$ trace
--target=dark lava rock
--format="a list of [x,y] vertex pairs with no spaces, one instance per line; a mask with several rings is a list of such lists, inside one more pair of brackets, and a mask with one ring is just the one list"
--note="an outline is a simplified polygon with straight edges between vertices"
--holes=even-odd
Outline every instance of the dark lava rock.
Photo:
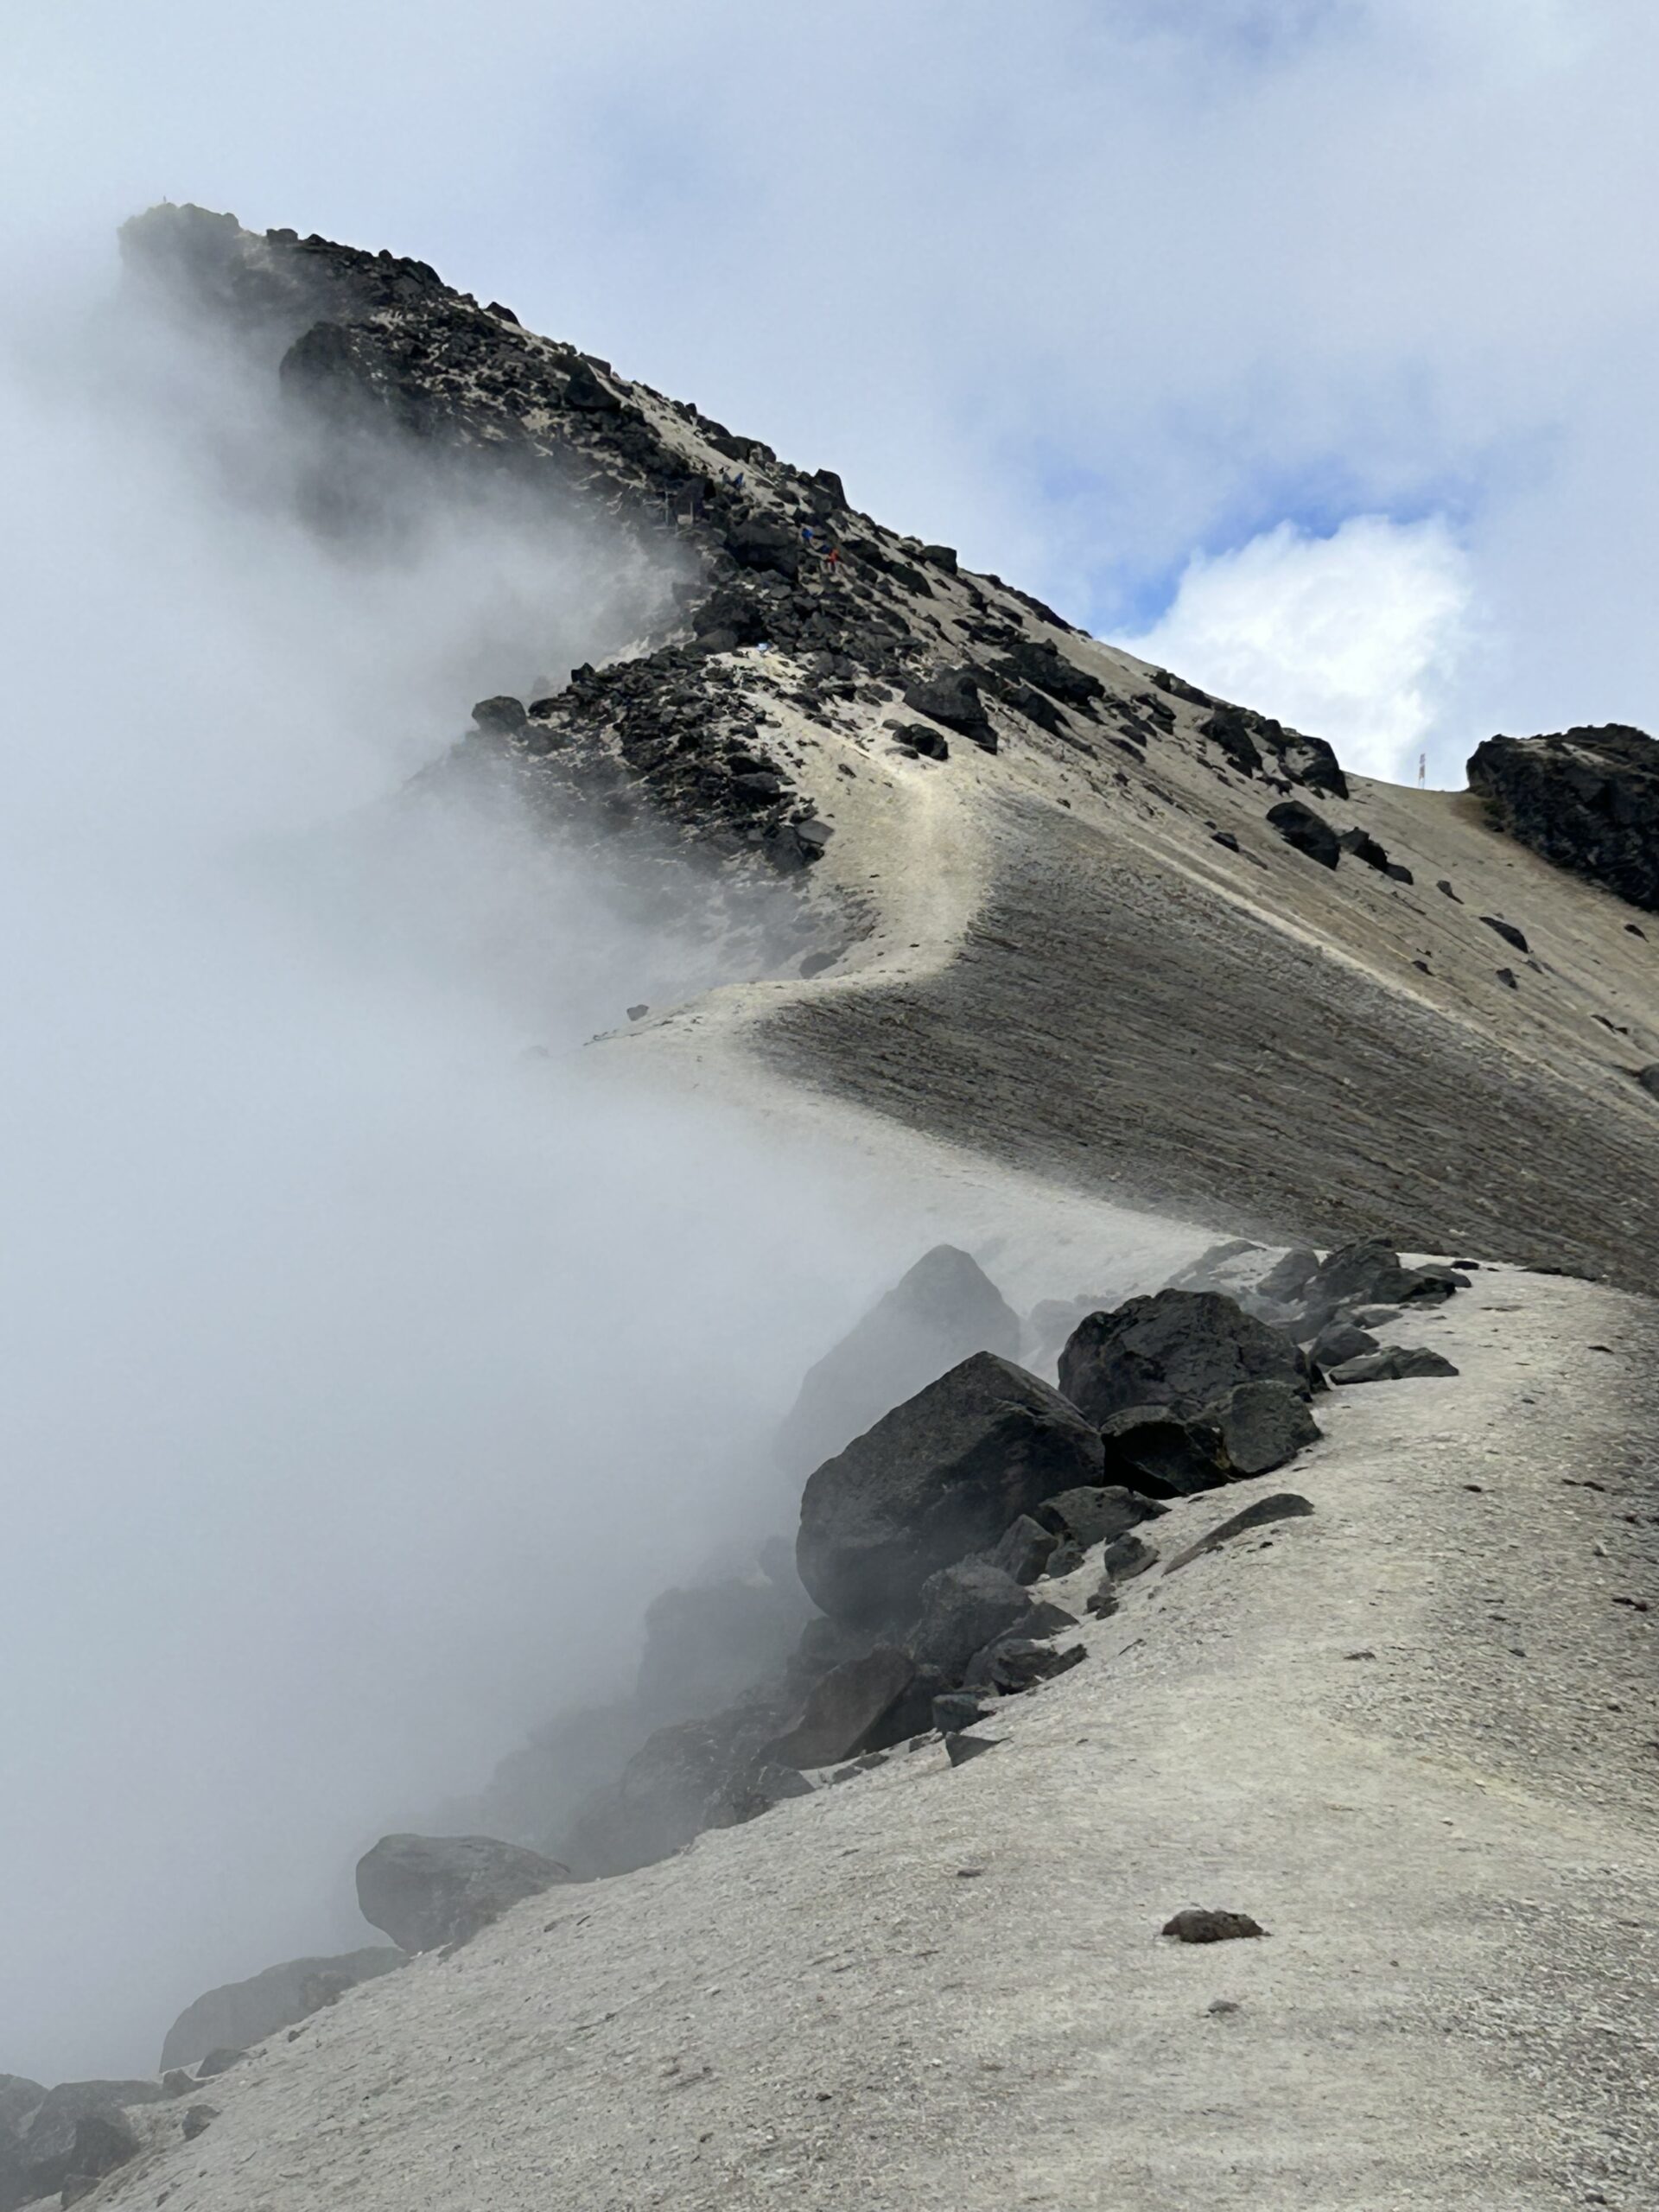
[[1308,1314],[1330,1317],[1342,1308],[1382,1305],[1441,1303],[1457,1285],[1446,1281],[1446,1270],[1416,1269],[1403,1266],[1397,1249],[1381,1238],[1366,1238],[1336,1249],[1328,1255],[1303,1294]]
[[1231,1480],[1234,1471],[1216,1429],[1198,1419],[1181,1416],[1166,1406],[1135,1406],[1108,1415],[1100,1427],[1107,1473],[1126,1490],[1148,1499],[1164,1499],[1198,1494]]
[[1338,841],[1343,850],[1379,872],[1385,872],[1389,865],[1387,851],[1382,844],[1362,828],[1356,826],[1340,834]]
[[1321,1330],[1310,1346],[1310,1358],[1324,1370],[1377,1351],[1377,1339],[1370,1332],[1348,1321],[1336,1319]]
[[1481,921],[1516,950],[1524,954],[1529,952],[1530,948],[1524,935],[1516,926],[1500,918],[1490,915],[1484,915],[1479,918]]
[[897,743],[912,753],[944,760],[949,758],[948,741],[936,729],[927,724],[906,722],[888,725]]
[[991,1563],[1022,1586],[1035,1581],[1043,1574],[1061,1538],[1030,1516],[1021,1515],[1012,1523],[988,1555]]
[[1469,785],[1484,799],[1497,825],[1559,867],[1595,881],[1639,907],[1659,911],[1659,742],[1629,726],[1576,727],[1560,734],[1521,740],[1498,735],[1480,744],[1468,763]]
[[1102,1466],[1101,1437],[1058,1393],[1004,1358],[980,1351],[899,1406],[814,1472],[805,1486],[796,1555],[802,1582],[823,1611],[854,1622],[896,1622],[912,1618],[924,1583],[938,1569],[994,1544],[1013,1520],[1062,1491],[1097,1484]]
[[1436,887],[1440,893],[1456,903],[1463,903],[1460,899],[1449,879],[1437,879]]
[[1422,1377],[1457,1376],[1459,1370],[1441,1355],[1429,1349],[1395,1346],[1341,1363],[1329,1371],[1329,1379],[1333,1384],[1344,1385]]
[[804,1377],[796,1404],[779,1430],[778,1457],[791,1471],[805,1471],[842,1448],[885,1414],[975,1352],[987,1351],[1014,1358],[1020,1349],[1020,1319],[969,1253],[943,1243],[927,1252]]
[[1017,1694],[1079,1665],[1086,1655],[1084,1647],[1078,1643],[1060,1650],[1049,1643],[1014,1637],[1003,1637],[975,1656],[966,1670],[966,1681],[1002,1695]]
[[768,1747],[768,1757],[779,1764],[797,1769],[825,1766],[849,1758],[869,1747],[881,1721],[904,1695],[916,1676],[917,1664],[909,1655],[892,1646],[878,1646],[868,1654],[832,1669],[813,1687],[798,1722]]
[[1239,853],[1241,849],[1237,838],[1231,833],[1225,831],[1214,831],[1212,835],[1212,841],[1235,853]]
[[336,2000],[346,1990],[407,1964],[407,1954],[393,1947],[369,1947],[343,1955],[303,1958],[274,1966],[248,1979],[216,1988],[194,2000],[175,2020],[164,2039],[160,2062],[162,2071],[193,2066],[216,2049],[245,2050]]
[[1254,776],[1262,767],[1262,755],[1250,734],[1247,713],[1234,705],[1218,705],[1210,717],[1199,726],[1199,734],[1213,741],[1245,775]]
[[357,1862],[356,1892],[364,1917],[410,1954],[467,1941],[518,1902],[569,1878],[566,1868],[538,1854],[493,1839],[480,1837],[435,1838],[398,1834],[383,1838]]
[[503,695],[482,700],[472,707],[472,719],[480,729],[493,734],[512,734],[524,728],[528,719],[525,707],[518,698]]
[[569,368],[564,397],[567,404],[576,410],[599,414],[620,413],[622,404],[620,397],[602,381],[585,358],[578,355]]
[[1130,1580],[1148,1569],[1159,1557],[1157,1548],[1132,1532],[1119,1538],[1107,1548],[1103,1555],[1103,1566],[1108,1575],[1116,1583]]
[[194,2139],[201,2135],[219,2115],[218,2109],[207,2102],[197,2102],[187,2107],[181,2120],[181,2133],[187,2141]]
[[798,578],[802,556],[802,543],[797,533],[785,525],[760,517],[750,517],[735,524],[728,535],[727,545],[734,560],[746,568],[775,573],[792,582]]
[[1001,1739],[992,1739],[959,1732],[948,1734],[944,1738],[944,1745],[950,1765],[954,1768],[963,1764],[981,1755],[1000,1746]]
[[1646,1065],[1637,1072],[1637,1081],[1651,1095],[1659,1099],[1659,1062]]
[[1518,980],[1512,969],[1503,966],[1494,970],[1495,978],[1508,988],[1513,990],[1519,989]]
[[952,1681],[960,1681],[968,1664],[976,1652],[1022,1622],[1032,1608],[1028,1592],[1004,1571],[983,1559],[969,1559],[939,1570],[922,1587],[919,1616],[907,1639],[910,1651],[918,1662],[937,1667]]
[[1246,1313],[1236,1301],[1217,1293],[1166,1289],[1149,1297],[1134,1298],[1112,1313],[1090,1315],[1078,1325],[1059,1356],[1060,1387],[1069,1399],[1097,1424],[1123,1408],[1167,1405],[1179,1414],[1193,1415],[1241,1382],[1270,1379],[1305,1391],[1310,1383],[1305,1357],[1288,1336]]
[[[77,2194],[87,2194],[101,2174],[126,2161],[138,2147],[137,2139],[123,2116],[123,2107],[162,2101],[166,2094],[154,2080],[93,2080],[60,2084],[35,2096],[36,2085],[10,2075],[0,2077],[0,2205],[7,2212],[64,2190],[73,2174],[84,2183]],[[109,2167],[99,2166],[95,2144],[130,2144]]]
[[1268,810],[1267,821],[1292,848],[1321,865],[1332,869],[1338,866],[1341,850],[1337,834],[1323,818],[1300,801],[1286,800]]
[[1140,1492],[1127,1487],[1113,1485],[1067,1491],[1046,1501],[1037,1510],[1036,1521],[1071,1540],[1085,1552],[1097,1543],[1112,1541],[1135,1527],[1160,1516],[1166,1509]]
[[1288,1251],[1259,1281],[1256,1287],[1259,1295],[1281,1303],[1292,1301],[1303,1292],[1319,1270],[1319,1255],[1311,1248],[1294,1248]]
[[1099,1583],[1086,1602],[1086,1611],[1098,1619],[1109,1618],[1119,1610],[1120,1601],[1111,1574],[1108,1572],[1103,1573]]
[[647,1727],[706,1716],[783,1669],[796,1648],[810,1611],[804,1592],[768,1580],[729,1580],[665,1592],[652,1601],[645,1615],[645,1645],[636,1683],[635,1701]]
[[1311,1516],[1314,1510],[1310,1501],[1295,1493],[1278,1493],[1258,1500],[1227,1519],[1167,1562],[1163,1573],[1171,1574],[1199,1557],[1215,1550],[1238,1535],[1285,1519]]
[[1202,1944],[1230,1940],[1262,1937],[1267,1933],[1249,1914],[1211,1909],[1187,1908],[1173,1915],[1160,1931],[1162,1935],[1188,1944]]
[[1287,1383],[1275,1380],[1260,1380],[1238,1384],[1204,1410],[1203,1421],[1218,1430],[1227,1453],[1238,1477],[1250,1478],[1274,1471],[1322,1435],[1304,1398]]
[[906,688],[904,696],[907,708],[954,730],[986,751],[995,752],[998,742],[981,696],[976,671],[969,667],[944,670]]
[[943,1734],[959,1733],[970,1729],[987,1717],[987,1709],[980,1697],[969,1692],[958,1690],[943,1694],[934,1699],[931,1710],[932,1724]]

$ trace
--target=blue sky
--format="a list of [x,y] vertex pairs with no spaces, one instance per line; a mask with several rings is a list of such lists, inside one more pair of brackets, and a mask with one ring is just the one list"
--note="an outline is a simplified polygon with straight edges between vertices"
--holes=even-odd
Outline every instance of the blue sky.
[[[1026,582],[1096,626],[1180,640],[1184,569],[1265,537],[1292,546],[1304,571],[1351,517],[1442,523],[1466,569],[1467,631],[1402,671],[1432,703],[1420,733],[1446,778],[1489,729],[1658,714],[1659,650],[1646,643],[1644,572],[1658,507],[1642,425],[1654,353],[1656,287],[1645,223],[1659,166],[1645,118],[1659,27],[1630,0],[1046,0],[1017,11],[971,0],[801,10],[719,0],[693,10],[632,0],[598,11],[543,0],[405,6],[299,0],[278,15],[172,0],[143,8],[20,0],[5,162],[7,243],[26,260],[47,240],[97,241],[124,211],[163,193],[423,255],[454,280],[814,464],[832,463],[869,508]],[[1330,734],[1380,766],[1363,713],[1332,696]],[[1410,577],[1377,537],[1370,586],[1396,604]],[[1225,647],[1211,636],[1204,681],[1229,682]],[[1323,694],[1291,670],[1286,696]]]

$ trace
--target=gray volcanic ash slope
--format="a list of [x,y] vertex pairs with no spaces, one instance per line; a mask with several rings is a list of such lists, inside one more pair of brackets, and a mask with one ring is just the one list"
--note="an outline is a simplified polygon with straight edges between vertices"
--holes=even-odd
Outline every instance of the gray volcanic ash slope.
[[[738,1058],[1051,1179],[1247,1231],[1394,1235],[1425,1248],[1460,1243],[1648,1290],[1659,1285],[1659,1129],[1636,1075],[1659,1055],[1653,945],[1628,927],[1628,874],[1584,839],[1570,863],[1606,887],[1577,882],[1493,827],[1475,801],[1345,778],[1328,747],[1084,637],[1027,594],[854,512],[835,473],[796,469],[765,447],[442,284],[425,265],[167,207],[127,226],[129,264],[245,344],[329,440],[328,499],[341,510],[381,473],[370,453],[514,486],[563,513],[601,514],[656,559],[672,552],[677,604],[654,651],[573,676],[545,696],[481,702],[469,753],[522,781],[537,804],[601,837],[652,823],[733,864],[799,875],[811,949],[796,987],[728,992],[649,1033],[655,1052],[736,1046]],[[1651,772],[1637,761],[1609,771],[1630,790]]]

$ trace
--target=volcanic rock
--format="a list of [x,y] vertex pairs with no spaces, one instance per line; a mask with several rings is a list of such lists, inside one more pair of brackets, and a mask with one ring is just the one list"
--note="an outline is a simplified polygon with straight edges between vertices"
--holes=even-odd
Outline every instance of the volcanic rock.
[[[99,2143],[109,2147],[137,2140],[123,2115],[124,2107],[160,2101],[166,2092],[153,2080],[92,2080],[63,2083],[42,2092],[31,2108],[18,2109],[36,2086],[15,2076],[0,2076],[0,2212],[7,2212],[64,2190],[72,2173],[95,2178],[97,2165]],[[90,2130],[82,2152],[80,2130],[90,2123],[99,2124]],[[124,2150],[116,2164],[124,2163],[132,2150]],[[17,2112],[16,2120],[8,2122],[7,2111]],[[78,2164],[78,2153],[92,2163]]]
[[909,1649],[918,1662],[936,1666],[951,1681],[960,1681],[968,1664],[976,1652],[1023,1621],[1032,1607],[1027,1589],[988,1560],[970,1558],[940,1570],[929,1578],[921,1591],[919,1616],[907,1639]]
[[938,1569],[994,1544],[1014,1518],[1063,1491],[1098,1483],[1102,1466],[1101,1437],[1058,1393],[1003,1357],[979,1351],[894,1409],[810,1477],[804,1496],[796,1557],[803,1584],[824,1611],[854,1622],[903,1623],[912,1615],[924,1583]]
[[1323,818],[1300,801],[1286,800],[1268,810],[1267,821],[1292,848],[1325,868],[1333,869],[1338,866],[1341,849],[1337,834]]
[[990,1563],[1023,1585],[1035,1581],[1043,1573],[1061,1537],[1029,1516],[1021,1515],[1012,1523],[988,1554]]
[[1527,739],[1497,736],[1482,742],[1468,762],[1469,787],[1484,799],[1496,824],[1554,864],[1601,885],[1637,906],[1659,911],[1659,742],[1629,725],[1605,725]]
[[1310,1501],[1297,1493],[1280,1493],[1259,1499],[1232,1516],[1166,1563],[1164,1575],[1172,1574],[1199,1557],[1215,1550],[1238,1535],[1285,1519],[1311,1516],[1314,1510]]
[[487,1837],[385,1836],[357,1863],[356,1883],[359,1908],[371,1924],[382,1929],[405,1951],[414,1953],[467,1941],[516,1903],[569,1878],[565,1868],[530,1851]]
[[997,739],[982,702],[976,671],[963,667],[942,671],[907,688],[904,696],[906,707],[957,732],[988,753],[997,750]]
[[1059,1356],[1060,1389],[1096,1424],[1122,1409],[1155,1404],[1169,1406],[1179,1414],[1193,1415],[1241,1382],[1273,1378],[1305,1391],[1309,1381],[1305,1357],[1287,1335],[1244,1313],[1235,1301],[1217,1293],[1166,1290],[1084,1319]]
[[1349,1321],[1336,1320],[1325,1326],[1312,1342],[1309,1356],[1315,1365],[1325,1370],[1378,1350],[1377,1339],[1368,1331]]
[[1128,1486],[1110,1485],[1067,1491],[1048,1500],[1037,1509],[1035,1518],[1043,1527],[1071,1540],[1084,1552],[1097,1543],[1111,1541],[1134,1527],[1159,1516],[1167,1509]]
[[831,1765],[869,1748],[879,1725],[909,1688],[918,1672],[916,1660],[893,1646],[879,1646],[863,1656],[843,1662],[822,1677],[810,1692],[802,1715],[792,1729],[768,1746],[768,1757],[779,1764],[798,1769]]
[[1107,1474],[1129,1492],[1154,1500],[1194,1495],[1231,1480],[1234,1471],[1216,1428],[1197,1418],[1182,1417],[1168,1407],[1141,1404],[1109,1414],[1100,1426]]
[[1460,1371],[1441,1355],[1429,1349],[1395,1346],[1341,1363],[1329,1371],[1329,1379],[1333,1384],[1346,1385],[1423,1377],[1455,1376]]
[[1248,1478],[1274,1471],[1319,1439],[1321,1433],[1302,1395],[1281,1381],[1265,1379],[1240,1383],[1203,1410],[1204,1423],[1218,1430],[1230,1460],[1238,1477]]
[[1049,1643],[1010,1635],[998,1640],[975,1656],[966,1669],[964,1681],[1001,1695],[1018,1694],[1079,1664],[1086,1656],[1084,1646],[1076,1643],[1062,1650]]
[[1250,1915],[1222,1910],[1186,1908],[1173,1916],[1160,1931],[1162,1935],[1191,1945],[1237,1939],[1262,1937],[1267,1933]]
[[166,2035],[160,2058],[161,2071],[193,2066],[217,2048],[243,2050],[336,2000],[346,1990],[407,1964],[407,1953],[391,1947],[368,1947],[344,1955],[302,1958],[271,1967],[248,1979],[215,1988],[196,1999],[181,2013]]

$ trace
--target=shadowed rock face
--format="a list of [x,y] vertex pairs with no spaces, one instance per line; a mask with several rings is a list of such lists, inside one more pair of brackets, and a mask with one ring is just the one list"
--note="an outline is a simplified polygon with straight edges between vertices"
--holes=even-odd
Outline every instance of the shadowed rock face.
[[1600,884],[1637,906],[1659,912],[1659,741],[1629,726],[1575,727],[1563,733],[1523,739],[1497,735],[1480,744],[1468,762],[1468,781],[1498,826],[1557,866]]
[[357,1869],[358,1897],[364,1916],[410,1953],[465,1942],[515,1904],[569,1878],[565,1868],[535,1853],[486,1837],[433,1838],[404,1834],[385,1837],[359,1860]]
[[252,1977],[207,1992],[183,2011],[167,2034],[160,2059],[161,2070],[193,2065],[216,2049],[245,2050],[333,2001],[346,1989],[406,1964],[404,1951],[385,1946],[365,1948],[340,1955],[304,1958],[278,1964]]
[[1057,1391],[1005,1359],[980,1352],[899,1406],[812,1474],[804,1491],[797,1555],[802,1582],[825,1611],[855,1622],[902,1623],[912,1614],[923,1586],[936,1570],[997,1542],[1013,1521],[1059,1492],[1100,1484],[1103,1454],[1099,1435]]

